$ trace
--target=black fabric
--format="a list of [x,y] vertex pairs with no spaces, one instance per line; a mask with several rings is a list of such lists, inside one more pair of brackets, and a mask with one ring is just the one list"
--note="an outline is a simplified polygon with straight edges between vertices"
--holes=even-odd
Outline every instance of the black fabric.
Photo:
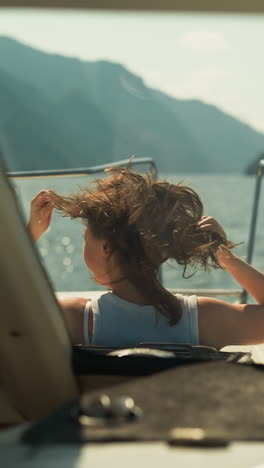
[[[244,353],[238,352],[234,353],[226,352],[218,352],[212,348],[186,345],[181,345],[173,344],[171,349],[178,348],[178,350],[173,352],[174,357],[165,359],[153,357],[149,357],[134,355],[118,358],[107,354],[113,350],[113,348],[76,346],[73,348],[72,359],[72,364],[73,370],[76,375],[109,375],[132,376],[145,376],[178,366],[196,362],[216,360],[227,360],[230,362],[236,362],[251,363],[250,353]],[[155,345],[155,349],[162,349],[162,346]],[[129,349],[133,352],[133,348]]]
[[[113,399],[123,396],[129,396],[133,398],[136,405],[142,409],[143,416],[139,421],[122,424],[112,427],[87,427],[79,425],[72,415],[76,412],[76,402],[72,402],[55,414],[31,428],[24,436],[24,440],[31,443],[52,442],[62,442],[130,440],[151,441],[168,440],[170,432],[173,428],[180,427],[202,428],[207,430],[208,434],[218,432],[228,440],[264,440],[264,375],[262,366],[253,366],[214,361],[184,365],[157,373],[151,376],[132,379],[115,387],[104,388],[103,392]],[[91,400],[99,396],[99,392],[93,392],[90,396]]]

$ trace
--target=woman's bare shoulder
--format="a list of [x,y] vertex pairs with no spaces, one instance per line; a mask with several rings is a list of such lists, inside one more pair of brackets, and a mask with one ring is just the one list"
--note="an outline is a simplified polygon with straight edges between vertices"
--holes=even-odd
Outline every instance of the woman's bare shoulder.
[[62,309],[65,321],[67,327],[73,344],[81,344],[84,342],[83,329],[83,318],[85,307],[88,301],[86,298],[78,297],[68,297],[66,298],[59,298],[58,301]]
[[62,297],[57,298],[58,301],[62,308],[73,308],[77,310],[79,309],[84,310],[85,307],[89,299],[81,297],[77,297],[71,296],[73,297],[69,297],[61,298]]

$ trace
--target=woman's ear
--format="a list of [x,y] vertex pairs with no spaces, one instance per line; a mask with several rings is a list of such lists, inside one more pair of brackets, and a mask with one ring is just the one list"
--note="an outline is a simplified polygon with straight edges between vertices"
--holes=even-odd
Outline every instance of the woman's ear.
[[102,246],[103,254],[105,258],[108,258],[112,255],[113,251],[113,250],[110,245],[109,242],[104,240],[102,244]]

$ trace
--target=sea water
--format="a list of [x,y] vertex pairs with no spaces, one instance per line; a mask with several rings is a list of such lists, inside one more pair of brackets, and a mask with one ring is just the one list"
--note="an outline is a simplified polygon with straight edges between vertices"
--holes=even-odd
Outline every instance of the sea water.
[[[204,214],[215,217],[223,226],[229,239],[237,243],[242,243],[234,249],[236,254],[245,258],[247,253],[249,232],[255,184],[255,177],[239,175],[221,175],[183,174],[171,175],[161,174],[158,178],[176,183],[182,181],[198,192],[204,204]],[[82,259],[83,237],[83,226],[81,220],[70,220],[54,213],[50,228],[40,239],[37,244],[41,260],[46,269],[56,291],[78,291],[102,289],[102,287],[96,285],[84,264]],[[187,289],[194,288],[238,288],[237,283],[225,272],[221,270],[216,270],[209,272],[197,271],[189,280],[182,277],[182,269],[174,262],[170,261],[162,267],[163,284],[169,288]],[[61,194],[67,194],[75,192],[82,186],[89,185],[92,179],[87,176],[54,179],[48,178],[29,180],[19,180],[14,183],[25,219],[28,217],[30,200],[37,192],[43,189],[52,189]],[[261,195],[254,253],[253,264],[258,268],[264,271],[264,195]]]

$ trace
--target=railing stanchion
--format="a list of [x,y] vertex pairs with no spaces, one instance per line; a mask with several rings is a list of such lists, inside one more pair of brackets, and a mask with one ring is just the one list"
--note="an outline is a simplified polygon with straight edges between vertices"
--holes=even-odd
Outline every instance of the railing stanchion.
[[[251,264],[252,262],[254,247],[257,221],[259,201],[260,198],[262,178],[264,170],[264,159],[261,159],[258,164],[256,178],[255,190],[253,202],[252,214],[250,227],[248,244],[247,259],[247,263]],[[248,293],[244,288],[241,295],[241,303],[247,303]]]

